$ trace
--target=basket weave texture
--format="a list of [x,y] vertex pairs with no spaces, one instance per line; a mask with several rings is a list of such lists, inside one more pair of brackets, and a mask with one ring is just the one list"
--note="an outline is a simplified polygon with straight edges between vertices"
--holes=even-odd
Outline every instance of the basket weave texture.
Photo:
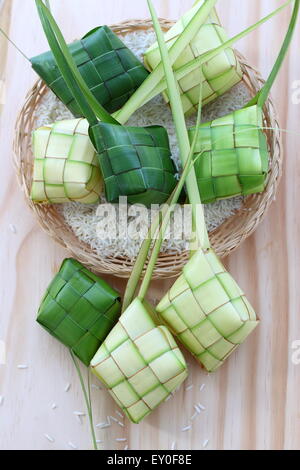
[[[16,122],[14,149],[14,162],[19,182],[25,194],[26,201],[35,214],[40,225],[53,239],[69,251],[71,255],[96,273],[105,273],[124,278],[128,278],[132,270],[134,260],[118,257],[101,258],[91,247],[78,239],[72,230],[66,223],[63,217],[57,210],[55,206],[34,204],[30,198],[33,170],[33,157],[31,147],[31,135],[35,127],[35,111],[48,89],[42,81],[38,80],[28,94]],[[239,247],[241,243],[253,233],[266,214],[269,207],[275,198],[282,171],[282,154],[281,137],[277,114],[271,98],[269,98],[264,109],[264,126],[273,130],[266,130],[270,159],[265,192],[246,197],[242,208],[215,230],[210,233],[210,240],[218,256],[225,257]],[[189,252],[184,253],[162,254],[158,258],[153,279],[177,277],[189,258]],[[253,96],[261,88],[264,82],[257,70],[248,64],[244,57],[237,52],[243,72],[243,80]],[[152,29],[152,20],[131,20],[109,27],[120,36],[135,31]],[[161,26],[167,30],[175,23],[161,18]]]

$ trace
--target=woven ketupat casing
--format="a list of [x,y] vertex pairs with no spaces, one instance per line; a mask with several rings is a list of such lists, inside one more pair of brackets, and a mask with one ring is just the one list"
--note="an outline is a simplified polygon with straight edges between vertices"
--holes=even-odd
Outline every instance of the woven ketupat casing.
[[49,286],[39,309],[37,320],[48,332],[72,350],[81,361],[88,366],[92,358],[105,338],[116,323],[119,317],[121,307],[119,294],[105,282],[82,266],[79,262],[73,259],[65,259],[58,273]]
[[[262,192],[265,188],[269,164],[269,157],[267,139],[262,129],[263,125],[262,109],[257,106],[252,106],[235,112],[200,126],[198,141],[195,148],[196,159],[195,164],[195,170],[202,203],[207,203],[226,198],[241,195],[245,196],[256,193]],[[190,129],[189,136],[192,142],[195,133],[195,129]]]
[[71,201],[76,201],[90,204],[98,202],[103,187],[101,174],[95,150],[90,140],[88,133],[88,124],[86,120],[82,119],[62,121],[36,130],[33,134],[33,146],[34,162],[33,179],[31,193],[31,198],[34,202],[41,203],[45,202],[52,203],[61,203]]
[[117,324],[108,336],[91,362],[92,371],[105,385],[116,402],[122,409],[131,421],[138,423],[163,401],[178,387],[187,376],[187,367],[183,356],[167,328],[163,326],[156,326],[149,312],[139,299],[135,299],[125,312],[121,316]]
[[259,324],[255,313],[242,291],[231,276],[225,269],[212,249],[205,251],[199,250],[184,267],[183,273],[174,284],[168,293],[161,301],[157,307],[157,311],[164,322],[183,344],[199,361],[209,372],[215,371],[225,360],[246,338],[254,329]]
[[[203,84],[202,95],[204,105],[212,101],[230,89],[242,80],[242,73],[240,65],[236,56],[232,48],[228,48],[207,62],[202,66],[202,73],[198,68],[188,74],[178,81],[182,97],[182,102],[184,111],[187,115],[192,113],[197,110],[199,100],[200,86],[201,80]],[[201,25],[198,32],[191,41],[189,45],[180,55],[174,64],[174,72],[183,66],[197,58],[201,55],[225,43],[228,39],[227,34],[221,25],[216,12],[214,9],[205,23]],[[200,6],[199,2],[193,8],[184,15],[178,21],[169,31],[165,33],[165,40],[168,46],[171,47]],[[145,52],[144,60],[146,67],[151,71],[157,66],[161,59],[157,42]],[[167,102],[169,102],[168,93],[164,91],[164,96]]]
[[[144,66],[114,33],[106,26],[102,26],[91,31],[79,41],[76,41],[69,45],[69,49],[82,76],[90,90],[96,98],[105,108],[109,112],[114,112],[123,106],[129,98],[147,77],[148,73]],[[32,67],[58,97],[70,110],[76,118],[82,116],[81,111],[71,92],[62,77],[52,53],[49,51],[31,59]]]
[[128,127],[111,124],[100,123],[90,129],[90,134],[98,153],[99,162],[105,184],[106,197],[109,202],[117,202],[120,196],[127,196],[129,204],[141,203],[147,206],[164,203],[169,197],[177,183],[175,166],[171,156],[167,131],[162,126],[136,127]]

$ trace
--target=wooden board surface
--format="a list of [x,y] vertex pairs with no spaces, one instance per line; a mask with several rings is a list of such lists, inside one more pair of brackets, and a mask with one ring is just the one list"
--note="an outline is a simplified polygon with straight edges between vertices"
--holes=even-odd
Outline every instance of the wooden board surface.
[[[116,424],[105,430],[97,430],[98,439],[104,441],[99,447],[103,449],[122,449],[127,443],[130,449],[169,449],[175,440],[178,449],[202,449],[203,442],[209,439],[207,449],[300,449],[300,410],[299,406],[300,366],[292,363],[293,342],[300,339],[299,283],[300,273],[300,224],[299,211],[300,189],[300,137],[293,133],[284,135],[285,167],[280,191],[265,220],[256,232],[225,264],[245,290],[261,317],[261,326],[218,373],[208,377],[190,357],[190,377],[175,397],[164,404],[139,426],[127,424],[124,429]],[[72,412],[84,410],[82,395],[68,352],[35,324],[35,316],[41,295],[67,253],[44,234],[26,205],[17,183],[12,163],[12,144],[15,120],[26,93],[36,78],[25,59],[0,37],[0,79],[5,82],[3,105],[0,109],[0,155],[1,159],[0,212],[0,340],[6,344],[6,365],[0,365],[0,396],[4,397],[0,410],[0,449],[68,449],[70,441],[81,449],[91,448],[86,418],[79,424]],[[145,0],[111,0],[107,3],[96,0],[64,0],[62,9],[60,0],[52,0],[53,10],[68,40],[78,37],[95,25],[115,23],[126,19],[149,17]],[[0,0],[1,24],[27,55],[32,56],[47,48],[32,0]],[[299,133],[300,107],[292,99],[293,87],[300,78],[300,31],[298,27],[291,51],[273,91],[283,128]],[[269,24],[239,43],[238,48],[266,76],[272,65],[288,23],[289,13],[287,9]],[[219,13],[231,36],[280,4],[276,0],[219,0]],[[105,391],[92,389],[96,424],[115,412],[116,406]],[[175,19],[191,5],[193,0],[155,0],[160,17]],[[201,402],[206,408],[195,422],[190,432],[180,432],[193,412],[193,403]],[[152,285],[151,296],[156,299],[168,288],[168,282]],[[113,286],[123,288],[124,282],[110,278]],[[43,434],[53,436],[55,443],[48,442]],[[18,364],[28,364],[27,370],[17,369]],[[115,438],[127,438],[127,442],[117,443]],[[69,382],[72,386],[68,392],[63,391]],[[188,384],[193,384],[193,390],[185,390]],[[11,232],[11,223],[16,227],[16,233]],[[57,409],[51,410],[52,403],[57,403]],[[206,385],[203,391],[198,390],[202,384]]]

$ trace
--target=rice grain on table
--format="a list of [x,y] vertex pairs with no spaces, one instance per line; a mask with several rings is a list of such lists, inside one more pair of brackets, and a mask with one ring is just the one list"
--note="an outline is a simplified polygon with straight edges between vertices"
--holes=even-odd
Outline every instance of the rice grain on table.
[[65,387],[64,391],[67,392],[70,390],[71,386],[71,385],[69,382]]
[[122,413],[117,410],[115,412],[120,418],[124,419],[124,415]]
[[188,431],[192,429],[192,426],[191,425],[187,425],[187,426],[182,427],[181,431],[184,432]]
[[74,450],[78,450],[78,448],[74,443],[70,442],[69,441],[68,446]]
[[209,442],[209,439],[207,439],[203,442],[202,447],[205,448],[206,448]]
[[198,406],[200,410],[205,411],[206,409],[206,407],[200,403],[198,403]]
[[[105,236],[98,237],[97,232],[98,224],[103,225],[103,218],[97,215],[98,205],[86,205],[75,202],[56,205],[58,211],[62,214],[66,222],[81,241],[88,244],[94,252],[103,258],[110,257],[126,257],[132,259],[136,257],[142,242],[141,237],[131,238],[118,233],[115,239],[105,231]],[[158,96],[142,107],[129,119],[128,124],[142,126],[157,124],[165,126],[169,134],[172,157],[179,171],[181,172],[178,146],[170,108],[165,103],[162,97]],[[249,100],[249,92],[244,84],[240,84],[203,109],[203,121],[208,121],[238,109]],[[49,91],[43,98],[36,111],[36,128],[60,120],[73,118],[65,106]],[[215,229],[242,207],[243,198],[237,197],[228,199],[204,206],[205,216],[209,231]],[[126,34],[123,38],[126,45],[131,48],[136,55],[141,58],[143,53],[155,40],[155,35],[153,31],[135,31]],[[189,233],[180,239],[174,238],[174,231],[179,229],[178,222],[174,216],[169,238],[164,241],[161,252],[176,254],[187,250],[189,245]],[[138,222],[139,213],[128,217],[129,224]],[[194,125],[196,117],[194,116],[187,119],[188,126]],[[117,217],[119,216],[118,206],[114,205]],[[101,203],[106,203],[104,193],[101,198]],[[149,221],[150,219],[150,210],[147,210]]]
[[44,436],[49,442],[54,443],[55,441],[53,437],[48,434],[44,434]]

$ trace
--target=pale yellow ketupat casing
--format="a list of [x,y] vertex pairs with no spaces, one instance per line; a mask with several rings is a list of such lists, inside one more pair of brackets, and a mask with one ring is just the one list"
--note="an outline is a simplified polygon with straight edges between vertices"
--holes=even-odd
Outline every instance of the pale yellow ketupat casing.
[[199,249],[185,266],[182,274],[157,306],[157,311],[162,320],[183,344],[209,372],[213,372],[221,366],[227,358],[247,337],[259,323],[254,310],[246,298],[243,292],[232,277],[226,270],[212,249],[204,250]]
[[[205,105],[224,93],[242,80],[242,71],[239,62],[233,49],[229,47],[205,63],[202,68],[202,73],[199,68],[189,73],[178,81],[181,93],[183,107],[185,114],[189,115],[197,110],[199,98],[199,83],[203,81],[202,104]],[[214,8],[205,23],[201,25],[198,32],[193,38],[175,62],[174,67],[175,72],[194,59],[199,57],[203,54],[224,44],[229,39],[226,32],[222,27],[215,8]],[[203,4],[203,0],[199,0],[188,12],[184,14],[172,28],[164,34],[164,38],[169,49],[176,39],[182,32],[187,24]],[[144,61],[147,68],[151,71],[158,65],[161,59],[158,45],[156,41],[146,52],[144,56]],[[163,95],[167,102],[169,102],[169,97],[166,90]]]
[[72,201],[76,201],[89,204],[98,202],[103,186],[96,153],[88,134],[88,122],[84,119],[72,119],[41,127],[33,132],[33,147],[34,163],[33,180],[31,192],[31,199],[37,203],[62,203]]
[[123,411],[133,423],[138,423],[149,414],[175,390],[180,386],[187,376],[187,366],[184,358],[169,330],[164,326],[157,326],[150,306],[144,303],[137,297],[121,316],[117,324],[110,333],[91,362],[91,369],[107,388],[109,392]]

